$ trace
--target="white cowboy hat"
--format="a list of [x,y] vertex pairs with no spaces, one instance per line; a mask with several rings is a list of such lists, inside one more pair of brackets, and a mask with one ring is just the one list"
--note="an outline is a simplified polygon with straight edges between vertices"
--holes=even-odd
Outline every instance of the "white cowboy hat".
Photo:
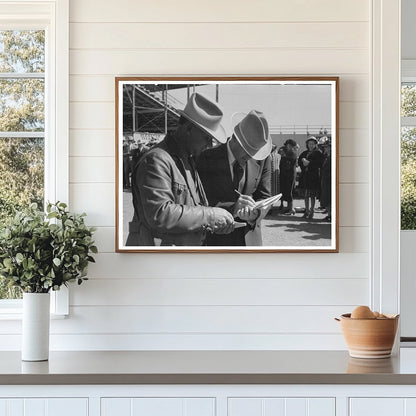
[[226,131],[221,124],[223,113],[217,105],[204,96],[198,93],[193,93],[189,99],[184,109],[185,110],[177,110],[180,114],[189,120],[221,143],[225,143],[227,139]]
[[234,135],[239,143],[251,158],[258,160],[263,160],[270,154],[272,147],[272,141],[269,132],[268,123],[263,113],[252,109],[234,128]]

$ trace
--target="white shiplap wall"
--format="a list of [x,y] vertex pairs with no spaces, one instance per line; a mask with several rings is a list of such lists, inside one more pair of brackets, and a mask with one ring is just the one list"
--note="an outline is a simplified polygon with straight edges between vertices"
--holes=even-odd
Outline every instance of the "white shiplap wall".
[[[370,162],[370,6],[367,0],[266,0],[261,2],[214,0],[206,4],[187,0],[153,2],[141,0],[70,0],[70,206],[73,211],[87,211],[89,223],[98,227],[97,238],[100,251],[96,265],[90,268],[90,280],[72,291],[70,299],[70,319],[52,322],[52,349],[229,349],[272,349],[345,348],[337,325],[332,318],[350,310],[357,304],[368,304],[370,277],[370,186],[369,182]],[[126,75],[336,75],[340,75],[340,254],[114,254],[115,195],[114,122],[114,77]],[[19,333],[19,329],[10,324],[10,343]]]

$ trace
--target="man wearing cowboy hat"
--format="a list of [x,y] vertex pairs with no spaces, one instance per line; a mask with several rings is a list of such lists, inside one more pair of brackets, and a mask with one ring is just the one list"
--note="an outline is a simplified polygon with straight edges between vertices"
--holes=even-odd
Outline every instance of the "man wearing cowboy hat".
[[234,218],[227,210],[217,207],[209,207],[207,199],[193,161],[202,151],[211,146],[213,138],[224,143],[227,137],[221,123],[223,113],[217,105],[198,93],[193,93],[183,111],[179,111],[181,115],[175,133],[167,135],[164,140],[146,153],[135,166],[132,177],[132,187],[134,215],[126,245],[131,246],[152,246],[156,245],[171,246],[199,246],[203,244],[207,233],[225,233],[233,231]]
[[255,202],[271,197],[271,172],[270,155],[272,144],[267,121],[261,112],[252,110],[235,126],[233,134],[227,143],[206,151],[202,153],[198,161],[198,169],[210,205],[226,208],[239,221],[243,221],[248,224],[244,227],[236,229],[231,233],[226,235],[211,235],[207,237],[207,244],[217,246],[231,246],[262,245],[260,221],[266,214],[268,210],[255,208]]

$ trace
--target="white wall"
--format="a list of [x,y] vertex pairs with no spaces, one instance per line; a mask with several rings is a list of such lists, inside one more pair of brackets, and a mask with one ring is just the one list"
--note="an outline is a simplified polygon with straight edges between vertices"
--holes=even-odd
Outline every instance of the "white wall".
[[[333,317],[349,311],[357,304],[369,304],[370,268],[370,116],[370,0],[266,0],[262,2],[212,0],[208,7],[197,1],[70,0],[70,206],[73,211],[87,211],[90,224],[98,227],[97,236],[100,254],[96,256],[97,264],[90,268],[90,280],[72,291],[70,301],[70,319],[52,322],[52,348],[59,349],[252,349],[273,349],[344,348],[344,342]],[[115,197],[114,120],[114,77],[126,75],[339,75],[340,81],[340,254],[114,254]],[[17,338],[20,329],[10,324],[10,332]]]

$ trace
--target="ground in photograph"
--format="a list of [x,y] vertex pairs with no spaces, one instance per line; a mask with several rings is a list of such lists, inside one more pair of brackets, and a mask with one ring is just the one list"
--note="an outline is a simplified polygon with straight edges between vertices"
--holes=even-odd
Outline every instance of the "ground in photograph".
[[[283,215],[277,208],[273,208],[262,222],[262,230],[263,246],[285,246],[294,247],[317,246],[329,246],[331,243],[331,223],[324,221],[327,213],[320,210],[316,211],[313,219],[302,219],[303,213],[299,212],[293,215]],[[124,241],[126,241],[128,234],[128,224],[131,220],[133,214],[132,195],[130,191],[123,191],[123,231]],[[304,207],[303,200],[295,200],[294,205],[298,211],[302,211]]]

